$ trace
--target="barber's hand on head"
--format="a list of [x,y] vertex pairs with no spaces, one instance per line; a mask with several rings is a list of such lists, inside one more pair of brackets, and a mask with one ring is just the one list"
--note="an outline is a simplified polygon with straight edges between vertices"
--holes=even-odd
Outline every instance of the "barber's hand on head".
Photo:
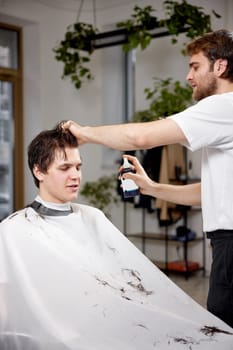
[[69,130],[78,140],[79,145],[84,144],[85,142],[85,138],[82,131],[83,131],[83,127],[75,122],[71,120],[69,120],[62,123],[62,128],[65,130]]
[[[136,172],[134,173],[128,172],[123,174],[123,177],[131,179],[135,181],[139,188],[141,193],[144,194],[150,195],[151,188],[155,183],[156,182],[152,181],[146,173],[144,169],[137,158],[133,156],[126,154],[122,156],[126,158],[131,162],[132,166],[132,169]],[[122,165],[119,170],[121,172],[123,169]]]

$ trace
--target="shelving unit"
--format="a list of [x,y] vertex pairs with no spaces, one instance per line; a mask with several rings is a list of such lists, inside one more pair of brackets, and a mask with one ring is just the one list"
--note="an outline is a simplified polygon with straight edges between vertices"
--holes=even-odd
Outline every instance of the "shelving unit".
[[[146,220],[147,218],[147,208],[141,207],[134,210],[141,211],[141,219],[137,221],[140,229],[136,228],[136,232],[128,229],[129,216],[128,207],[128,203],[124,201],[124,223],[123,221],[125,235],[130,239],[137,244],[135,240],[140,240],[142,252],[149,257],[154,263],[168,274],[171,272],[182,273],[187,279],[191,273],[199,270],[203,270],[203,276],[205,275],[206,267],[206,257],[205,236],[202,231],[193,239],[184,236],[182,240],[176,236],[175,232],[178,226],[184,226],[184,232],[189,228],[192,232],[193,228],[191,222],[191,215],[201,211],[201,207],[179,206],[173,207],[169,203],[156,202],[156,210],[160,210],[156,214],[163,213],[159,218],[155,217],[155,224],[151,221],[149,230],[147,230]],[[164,179],[155,179],[155,181],[160,181],[166,183],[173,185],[182,185],[199,183],[200,179],[196,175],[191,177],[192,170],[192,163],[188,155],[186,148],[182,148],[183,154],[181,158],[180,148],[175,147],[164,153],[167,156],[163,160],[168,162],[162,165],[162,156],[160,166],[163,172],[162,175],[165,173]],[[160,245],[164,244],[164,255],[161,262],[155,257],[147,251],[148,242],[157,241]],[[189,252],[190,248],[194,248],[195,245],[201,245],[202,251],[201,257],[199,253],[197,260],[191,262]],[[178,260],[174,258],[174,249],[182,249],[182,257],[178,256]],[[172,216],[173,210],[178,211],[179,215]],[[170,167],[170,171],[164,170],[166,165]],[[168,210],[165,213],[164,209]]]
[[[206,259],[205,252],[206,249],[205,244],[205,237],[202,231],[202,236],[198,236],[192,240],[186,240],[182,241],[175,239],[175,237],[169,233],[169,226],[165,226],[160,228],[160,232],[146,232],[146,208],[136,209],[141,211],[142,215],[141,220],[141,231],[136,233],[126,233],[126,236],[130,239],[139,239],[141,242],[141,249],[144,254],[147,255],[146,244],[149,240],[158,241],[161,243],[164,243],[164,261],[159,261],[151,259],[157,266],[167,274],[174,272],[184,274],[184,277],[187,278],[194,272],[202,270],[204,277],[206,268],[205,263]],[[201,244],[202,248],[202,261],[200,264],[189,260],[188,252],[190,248],[197,244]],[[174,248],[178,246],[182,248],[183,254],[183,260],[173,261],[169,260],[169,247],[173,246]],[[125,201],[124,206],[124,223],[125,229],[127,226],[127,204]],[[186,226],[187,226],[187,221],[188,213],[186,213],[183,219]],[[189,211],[196,210],[201,210],[198,208],[194,209],[190,208]]]

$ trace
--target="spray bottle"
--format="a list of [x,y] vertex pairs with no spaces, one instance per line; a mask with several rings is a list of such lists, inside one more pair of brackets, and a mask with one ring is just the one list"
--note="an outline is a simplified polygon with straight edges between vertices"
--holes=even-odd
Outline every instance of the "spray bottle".
[[139,188],[136,184],[132,179],[124,179],[122,176],[125,173],[130,172],[134,172],[127,158],[123,157],[123,170],[121,171],[121,181],[123,192],[123,194],[124,198],[135,197],[133,196],[139,195],[140,191],[139,192]]

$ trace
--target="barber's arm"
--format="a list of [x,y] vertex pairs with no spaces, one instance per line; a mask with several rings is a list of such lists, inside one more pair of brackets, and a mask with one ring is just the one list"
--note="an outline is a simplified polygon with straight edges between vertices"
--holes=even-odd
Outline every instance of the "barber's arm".
[[123,155],[131,162],[136,173],[126,173],[122,176],[125,178],[129,178],[135,181],[139,188],[141,193],[147,195],[167,201],[182,205],[201,205],[201,183],[190,184],[186,185],[177,185],[163,184],[152,181],[148,176],[145,171],[136,157],[128,155]]
[[130,123],[114,125],[97,126],[93,127],[89,126],[82,126],[73,121],[68,121],[62,124],[62,128],[70,130],[72,134],[76,136],[80,145],[87,143],[100,144],[111,148],[125,151],[130,150],[147,149],[162,145],[178,143],[183,143],[187,141],[182,131],[176,123],[170,118],[144,123]]

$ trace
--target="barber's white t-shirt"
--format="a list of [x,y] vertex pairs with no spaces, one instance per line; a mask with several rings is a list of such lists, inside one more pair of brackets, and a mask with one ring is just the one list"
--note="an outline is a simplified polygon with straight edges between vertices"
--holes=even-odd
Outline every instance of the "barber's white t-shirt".
[[184,133],[188,142],[185,146],[193,151],[202,149],[202,171],[201,175],[202,189],[203,230],[208,232],[218,229],[233,229],[233,92],[210,96],[204,99],[180,113],[169,117],[177,123]]

